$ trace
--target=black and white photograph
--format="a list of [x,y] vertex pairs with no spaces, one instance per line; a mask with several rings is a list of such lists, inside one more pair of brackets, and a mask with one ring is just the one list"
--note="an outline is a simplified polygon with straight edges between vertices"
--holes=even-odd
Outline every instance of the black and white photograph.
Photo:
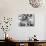
[[35,22],[35,16],[32,14],[21,14],[23,15],[19,15],[18,19],[19,17],[19,26],[28,26],[26,27],[30,26],[34,26]]
[[0,46],[46,46],[46,0],[0,0]]

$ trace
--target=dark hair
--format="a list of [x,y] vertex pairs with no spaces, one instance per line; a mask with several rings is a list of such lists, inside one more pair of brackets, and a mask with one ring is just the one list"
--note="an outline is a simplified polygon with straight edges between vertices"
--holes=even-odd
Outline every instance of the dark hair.
[[33,36],[36,37],[36,35]]

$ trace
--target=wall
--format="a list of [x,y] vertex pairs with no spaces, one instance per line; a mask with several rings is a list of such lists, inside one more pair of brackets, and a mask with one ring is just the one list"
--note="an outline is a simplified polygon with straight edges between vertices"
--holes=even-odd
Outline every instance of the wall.
[[[43,20],[45,20],[45,16],[43,15],[46,15],[45,12],[46,12],[46,8],[44,8],[45,6],[43,4],[43,7],[37,8],[35,8],[31,7],[28,0],[0,0],[0,16],[3,17],[4,16],[9,17],[13,17],[13,20],[12,25],[10,31],[8,31],[11,35],[12,33],[12,36],[16,38],[18,41],[18,39],[21,40],[26,40],[30,38],[28,37],[32,37],[35,33],[36,34],[38,39],[40,40],[44,40],[45,39],[44,35],[45,31],[44,33],[45,27],[44,29],[45,25],[45,21]],[[35,15],[35,26],[33,27],[20,27],[22,28],[18,27],[17,23],[18,25],[18,15],[22,14],[25,13],[30,14],[30,13]],[[1,33],[3,32],[1,31],[0,35],[3,35]],[[2,36],[0,36],[0,39],[2,39]]]
[[46,12],[45,15],[45,20],[44,18],[45,22],[44,27],[45,25],[44,32],[44,39],[46,39]]

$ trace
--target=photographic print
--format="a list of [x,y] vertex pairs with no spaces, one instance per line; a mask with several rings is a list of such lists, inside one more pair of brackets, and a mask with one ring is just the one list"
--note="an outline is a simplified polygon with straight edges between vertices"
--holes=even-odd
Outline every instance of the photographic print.
[[35,20],[35,16],[32,14],[23,14],[18,16],[19,18],[19,26],[34,26]]

